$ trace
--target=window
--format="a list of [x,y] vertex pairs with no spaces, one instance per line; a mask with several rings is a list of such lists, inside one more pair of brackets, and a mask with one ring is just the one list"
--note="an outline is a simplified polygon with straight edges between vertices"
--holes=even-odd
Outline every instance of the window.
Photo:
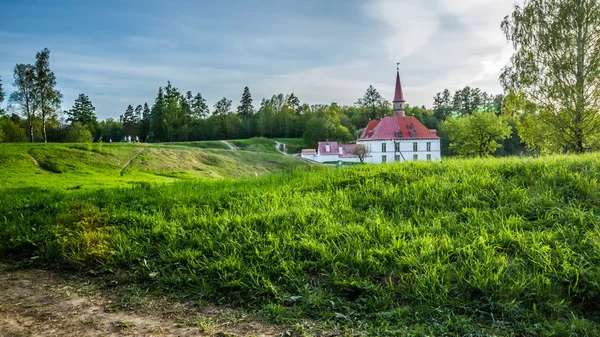
[[387,144],[386,143],[382,143],[382,152],[387,152],[386,146]]
[[413,160],[416,161],[418,160],[418,154],[414,154],[413,156]]
[[395,152],[400,152],[400,143],[396,142],[395,145]]
[[414,152],[418,151],[418,144],[419,143],[415,142],[413,144],[413,150]]
[[431,161],[431,154],[427,154],[427,161]]
[[395,155],[395,161],[398,162],[400,161],[400,155]]
[[428,153],[430,150],[431,152],[431,142],[427,142],[426,145]]
[[382,157],[382,163],[386,163],[387,161],[387,157],[388,156],[384,155]]

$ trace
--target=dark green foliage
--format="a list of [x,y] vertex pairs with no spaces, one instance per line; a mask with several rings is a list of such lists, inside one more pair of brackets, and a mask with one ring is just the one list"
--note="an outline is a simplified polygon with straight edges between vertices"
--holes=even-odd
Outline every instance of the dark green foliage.
[[517,159],[453,160],[437,163],[420,162],[299,172],[249,180],[198,182],[71,194],[55,192],[18,190],[0,196],[0,256],[39,256],[45,265],[57,263],[87,270],[108,268],[129,275],[133,281],[173,295],[182,294],[199,300],[241,304],[260,310],[274,320],[297,317],[324,320],[350,328],[358,328],[384,335],[562,335],[598,335],[600,295],[599,278],[600,219],[598,213],[600,162],[596,155]]
[[379,94],[377,90],[371,85],[367,90],[364,96],[357,101],[355,105],[356,105],[365,110],[368,118],[372,120],[381,118],[387,115],[391,114],[391,110],[389,102]]
[[213,112],[212,113],[216,120],[216,125],[215,134],[222,136],[226,139],[228,138],[228,134],[231,134],[232,130],[231,117],[230,119],[231,111],[232,101],[227,99],[228,98],[224,97],[215,103]]
[[248,87],[246,86],[244,89],[240,103],[237,109],[238,115],[241,119],[242,118],[246,126],[248,134],[247,135],[250,139],[251,135],[250,120],[254,112],[254,108],[252,105],[252,100],[250,92]]
[[0,116],[0,132],[3,134],[2,139],[0,139],[0,142],[27,142],[27,137],[24,129],[20,128],[18,124],[10,118],[5,116],[5,117]]
[[77,122],[92,129],[97,122],[95,112],[95,108],[92,103],[88,96],[84,94],[79,94],[78,98],[76,99],[72,108],[67,113],[68,116],[67,121],[73,124]]
[[139,120],[136,114],[132,105],[128,105],[125,112],[122,116],[122,120],[125,136],[131,136],[134,140],[137,133],[138,126]]
[[65,142],[72,143],[91,143],[93,140],[92,135],[88,127],[78,122],[76,122],[67,128]]
[[[2,80],[0,75],[0,104],[2,104],[4,102],[5,94],[3,90],[2,84]],[[4,113],[4,111],[2,107],[0,105],[0,115]]]

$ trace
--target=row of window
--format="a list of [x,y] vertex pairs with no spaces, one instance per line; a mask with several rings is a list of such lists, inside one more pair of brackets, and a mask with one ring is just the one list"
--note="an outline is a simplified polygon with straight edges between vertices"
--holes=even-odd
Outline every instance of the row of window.
[[[395,152],[400,152],[400,143],[395,142]],[[413,142],[413,150],[414,152],[418,151],[418,142]],[[386,143],[382,143],[382,152],[387,152],[387,145]],[[431,142],[427,142],[426,145],[426,151],[431,151]]]
[[[400,155],[395,155],[394,160],[395,161],[397,162],[400,161],[401,157]],[[386,163],[387,161],[387,157],[388,156],[384,155],[382,157],[382,163]],[[427,161],[431,161],[431,154],[427,154],[426,157]],[[416,161],[418,160],[418,155],[416,154],[413,155],[413,160]]]

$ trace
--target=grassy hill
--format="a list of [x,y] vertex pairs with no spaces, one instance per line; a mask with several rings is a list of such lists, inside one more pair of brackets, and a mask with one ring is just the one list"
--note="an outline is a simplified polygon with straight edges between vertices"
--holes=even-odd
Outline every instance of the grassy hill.
[[[72,189],[126,186],[142,182],[155,183],[171,182],[183,179],[236,177],[252,177],[277,172],[287,171],[306,164],[294,159],[275,154],[231,151],[222,142],[206,142],[209,144],[186,143],[185,146],[175,145],[124,144],[120,143],[104,144],[0,144],[0,188],[13,188],[38,187]],[[222,145],[226,149],[216,148]]]
[[[229,179],[190,181],[156,186],[140,185],[125,189],[106,189],[77,193],[53,190],[21,189],[0,196],[0,256],[20,259],[38,255],[37,263],[86,270],[112,270],[129,282],[177,296],[208,302],[229,303],[246,306],[279,323],[303,317],[379,335],[526,336],[597,336],[600,325],[600,157],[593,155],[526,159],[448,160],[436,163],[418,162],[333,169],[318,167],[250,179]],[[110,154],[124,160],[138,149],[123,147]],[[154,169],[141,161],[135,172],[146,174]]]

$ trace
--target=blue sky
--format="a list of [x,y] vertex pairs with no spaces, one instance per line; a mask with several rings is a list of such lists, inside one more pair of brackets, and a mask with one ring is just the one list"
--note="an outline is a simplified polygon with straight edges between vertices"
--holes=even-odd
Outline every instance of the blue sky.
[[119,117],[127,106],[153,102],[158,88],[169,80],[183,91],[201,92],[211,106],[223,96],[238,102],[244,86],[249,86],[257,108],[262,97],[294,91],[301,101],[311,104],[336,102],[345,105],[353,104],[372,83],[388,100],[392,98],[396,62],[400,62],[405,96],[409,104],[431,106],[434,94],[446,88],[456,90],[468,85],[480,87],[491,93],[500,93],[499,73],[509,60],[511,51],[500,30],[500,21],[512,10],[513,0],[382,0],[360,1],[338,0],[205,0],[201,1],[67,0],[0,0],[0,74],[6,91],[10,94],[13,68],[16,63],[33,63],[36,51],[47,46],[51,51],[51,66],[56,74],[59,88],[64,94],[63,109],[69,109],[80,92],[90,97],[100,118]]

